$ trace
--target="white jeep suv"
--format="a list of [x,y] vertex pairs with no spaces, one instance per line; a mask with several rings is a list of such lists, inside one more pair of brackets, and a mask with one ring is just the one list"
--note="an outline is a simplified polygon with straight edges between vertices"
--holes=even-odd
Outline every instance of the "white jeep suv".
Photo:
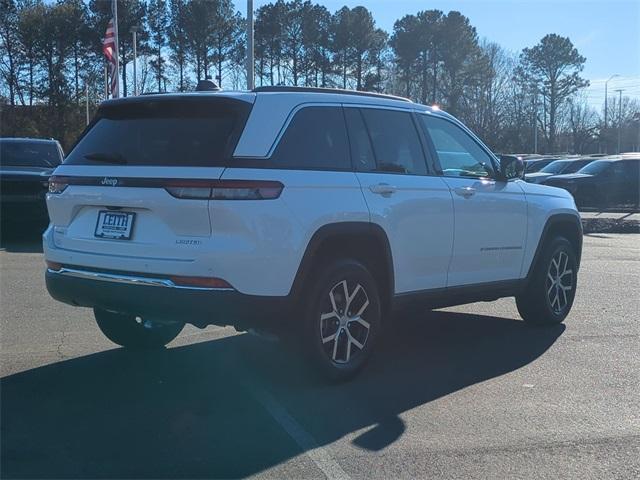
[[574,300],[583,229],[572,197],[565,190],[522,182],[522,162],[513,157],[497,157],[459,121],[444,112],[395,97],[347,91],[266,86],[250,92],[204,92],[142,96],[103,102],[96,116],[52,178],[47,201],[51,222],[44,235],[47,289],[54,298],[68,304],[93,308],[99,328],[116,344],[134,348],[163,346],[177,336],[186,322],[203,328],[211,324],[301,335],[306,354],[329,376],[340,379],[354,375],[367,360],[384,325],[398,316],[392,314],[408,306],[435,308],[513,296],[525,322],[552,325],[565,319]]

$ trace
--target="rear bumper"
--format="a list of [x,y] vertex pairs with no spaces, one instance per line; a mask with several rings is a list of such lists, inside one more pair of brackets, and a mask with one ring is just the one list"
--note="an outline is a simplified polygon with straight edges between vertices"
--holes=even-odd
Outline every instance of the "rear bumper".
[[62,268],[58,270],[47,269],[45,276],[47,290],[54,299],[70,305],[110,310],[163,320],[182,321],[203,328],[208,325],[233,326],[241,330],[253,328],[275,331],[283,327],[291,316],[290,302],[288,297],[275,297],[246,295],[232,289],[194,288],[177,286],[167,279],[108,273]]

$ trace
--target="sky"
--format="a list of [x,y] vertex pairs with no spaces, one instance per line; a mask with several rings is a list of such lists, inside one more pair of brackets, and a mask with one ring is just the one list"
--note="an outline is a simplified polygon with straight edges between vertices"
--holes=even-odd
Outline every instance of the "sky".
[[[534,46],[545,34],[554,33],[569,37],[580,53],[587,59],[582,75],[592,83],[585,93],[591,105],[600,109],[605,98],[604,87],[605,81],[614,74],[620,75],[608,82],[609,96],[617,89],[624,89],[623,94],[640,99],[640,0],[428,0],[314,0],[333,12],[345,5],[352,7],[359,5],[365,6],[371,11],[378,26],[391,33],[395,21],[405,15],[428,9],[457,10],[469,18],[480,37],[497,43],[507,50],[519,53],[523,48]],[[246,0],[235,0],[237,8],[244,15],[246,11]],[[254,0],[255,9],[271,0]]]

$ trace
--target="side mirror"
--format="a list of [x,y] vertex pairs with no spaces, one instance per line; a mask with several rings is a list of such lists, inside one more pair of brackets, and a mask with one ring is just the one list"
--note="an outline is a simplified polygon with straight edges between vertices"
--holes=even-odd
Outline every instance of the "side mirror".
[[502,178],[502,180],[508,181],[508,180],[520,178],[520,179],[524,178],[525,166],[524,162],[521,158],[513,156],[505,155],[500,155],[500,175]]

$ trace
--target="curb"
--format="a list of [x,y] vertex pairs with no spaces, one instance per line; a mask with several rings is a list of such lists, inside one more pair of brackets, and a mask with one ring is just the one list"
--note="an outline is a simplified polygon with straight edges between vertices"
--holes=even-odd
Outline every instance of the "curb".
[[640,221],[635,219],[619,218],[581,218],[584,234],[601,233],[640,233]]

